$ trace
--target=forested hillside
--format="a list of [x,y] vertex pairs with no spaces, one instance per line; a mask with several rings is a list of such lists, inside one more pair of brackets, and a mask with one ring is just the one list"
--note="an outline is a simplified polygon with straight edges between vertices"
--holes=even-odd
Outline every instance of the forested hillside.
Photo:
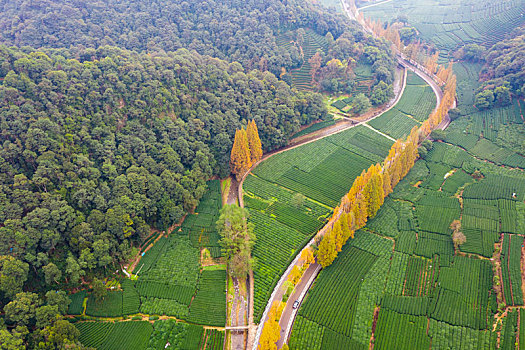
[[149,225],[163,229],[180,220],[184,213],[194,208],[205,190],[205,181],[214,174],[228,174],[228,158],[232,143],[232,135],[247,119],[255,119],[260,126],[261,139],[267,150],[285,144],[288,135],[301,125],[323,117],[326,112],[317,94],[292,92],[284,82],[279,82],[271,73],[256,71],[245,73],[241,66],[181,50],[170,54],[145,55],[109,47],[102,48],[82,62],[64,59],[66,51],[47,54],[3,48],[1,58],[3,83],[0,89],[0,115],[2,126],[1,166],[2,194],[1,219],[2,254],[8,253],[39,267],[43,264],[39,254],[44,254],[47,258],[63,260],[66,256],[57,257],[54,253],[57,248],[65,248],[86,268],[104,266],[114,258],[120,259],[128,256],[132,241],[141,241],[149,232]]
[[[150,0],[108,1],[102,3],[93,0],[83,1],[8,1],[2,0],[0,6],[0,40],[7,45],[59,48],[81,47],[92,48],[110,45],[137,51],[174,51],[180,48],[195,50],[201,54],[239,62],[247,69],[267,70],[291,83],[291,76],[287,73],[290,69],[299,67],[310,58],[303,28],[308,28],[323,37],[328,35],[330,46],[321,51],[323,68],[332,59],[356,61],[360,59],[366,46],[370,45],[381,48],[388,57],[388,46],[365,37],[356,24],[346,22],[343,15],[327,11],[312,3],[298,0],[240,1],[235,0],[186,2]],[[283,45],[278,38],[282,32],[289,32],[291,38]],[[339,78],[352,78],[343,72],[339,72]],[[392,61],[381,63],[387,68],[391,68]]]
[[288,50],[275,44],[275,36],[281,29],[295,29],[308,26],[323,35],[330,31],[335,38],[339,37],[347,27],[342,16],[329,13],[307,2],[297,0],[281,1],[277,0],[261,1],[252,0],[246,1],[231,0],[223,1],[166,1],[152,0],[106,1],[102,3],[94,0],[82,1],[17,1],[1,1],[0,21],[1,37],[5,43],[21,46],[27,45],[35,47],[67,47],[81,45],[95,48],[104,45],[113,45],[137,51],[175,50],[182,47],[196,50],[200,53],[242,63],[249,68],[259,67],[263,60],[274,67],[274,72],[279,72],[281,67],[291,67],[299,54],[296,50]]
[[525,97],[525,25],[516,29],[506,38],[489,49],[483,57],[486,62],[485,66],[481,73],[482,82],[484,82],[483,87],[484,90],[488,89],[493,90],[498,87],[505,87],[516,96]]

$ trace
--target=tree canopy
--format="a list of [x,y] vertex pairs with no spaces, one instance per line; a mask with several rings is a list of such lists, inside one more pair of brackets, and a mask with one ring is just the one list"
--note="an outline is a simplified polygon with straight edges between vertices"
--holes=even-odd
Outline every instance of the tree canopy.
[[149,235],[150,226],[164,229],[180,220],[185,213],[193,209],[204,192],[207,180],[213,175],[229,174],[229,159],[234,133],[252,120],[257,124],[261,144],[266,151],[282,146],[301,125],[325,117],[326,111],[320,96],[310,92],[297,92],[268,72],[246,71],[237,63],[230,63],[182,49],[174,53],[150,55],[109,47],[83,53],[78,61],[69,50],[38,51],[0,46],[0,121],[2,128],[0,139],[0,243],[0,255],[10,255],[0,261],[0,269],[11,271],[0,278],[0,287],[9,297],[20,291],[29,274],[40,276],[36,280],[51,287],[64,282],[77,283],[85,272],[103,268],[112,262],[127,259],[133,251],[132,247]]

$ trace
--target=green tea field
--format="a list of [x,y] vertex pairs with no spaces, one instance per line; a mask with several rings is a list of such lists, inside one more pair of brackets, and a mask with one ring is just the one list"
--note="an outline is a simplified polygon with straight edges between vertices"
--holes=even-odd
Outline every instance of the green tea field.
[[[103,301],[97,301],[92,294],[82,291],[71,296],[72,302],[69,308],[69,314],[79,315],[83,314],[83,303],[86,298],[85,315],[104,318],[120,318],[127,315],[141,314],[153,317],[168,316],[200,325],[194,326],[170,321],[158,321],[152,326],[146,322],[126,322],[114,323],[82,322],[77,324],[81,334],[81,341],[84,345],[104,349],[164,349],[165,342],[170,342],[175,349],[222,349],[224,332],[203,330],[202,325],[224,327],[226,320],[226,272],[224,268],[211,271],[200,269],[200,251],[205,248],[210,252],[210,256],[216,258],[222,255],[218,244],[219,236],[215,226],[222,203],[219,180],[208,182],[209,189],[204,195],[194,213],[186,218],[180,229],[176,228],[170,235],[160,237],[145,253],[132,272],[137,276],[136,280],[124,279],[120,284],[121,290],[108,292]],[[175,340],[187,345],[173,345]],[[133,333],[141,336],[129,337]]]
[[243,186],[245,206],[249,209],[252,221],[255,225],[257,239],[253,253],[257,261],[257,267],[254,273],[255,281],[254,315],[260,317],[270,293],[283,271],[297,253],[323,225],[327,217],[350,187],[353,181],[362,171],[385,157],[392,143],[389,139],[367,128],[360,126],[296,148],[274,156],[260,164],[246,179]]
[[417,28],[423,41],[433,43],[440,49],[440,56],[444,59],[448,57],[448,53],[456,48],[465,44],[474,43],[489,47],[502,39],[504,35],[517,26],[524,23],[523,11],[525,5],[522,0],[504,0],[492,2],[487,2],[471,0],[449,1],[432,0],[396,0],[363,9],[363,15],[386,22],[400,15],[406,15],[410,24]]
[[370,126],[396,139],[406,137],[414,126],[419,126],[428,116],[432,111],[436,103],[436,98],[430,86],[424,82],[421,78],[409,70],[407,77],[407,83],[403,94],[399,102],[392,109],[380,116],[368,122]]

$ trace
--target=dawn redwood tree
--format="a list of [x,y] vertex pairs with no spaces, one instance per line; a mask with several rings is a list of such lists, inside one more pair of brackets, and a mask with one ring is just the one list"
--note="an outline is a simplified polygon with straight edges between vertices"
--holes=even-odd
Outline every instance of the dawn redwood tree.
[[258,129],[254,120],[251,120],[248,124],[246,130],[247,139],[250,152],[250,160],[253,165],[261,159],[263,154],[261,141],[259,137]]
[[281,329],[279,325],[279,317],[280,319],[279,306],[280,302],[275,301],[271,308],[268,316],[268,320],[265,324],[260,338],[260,344],[258,348],[260,350],[277,350],[276,342],[280,339],[280,333]]
[[342,223],[343,237],[345,243],[349,238],[353,238],[354,236],[354,216],[353,212],[347,212],[349,213],[344,212],[341,216],[339,220]]
[[337,256],[337,253],[335,239],[332,231],[328,231],[324,236],[319,246],[318,255],[318,259],[319,263],[323,268],[331,265]]
[[241,129],[236,131],[234,142],[231,153],[230,164],[231,168],[231,172],[236,176],[237,180],[240,180],[247,170],[250,168],[251,164],[250,152],[247,135],[245,129]]
[[360,228],[364,226],[366,224],[368,212],[367,203],[363,195],[364,194],[358,193],[353,211],[356,225],[356,228]]
[[294,286],[300,281],[301,277],[301,272],[298,267],[297,265],[295,266],[294,266],[290,272],[288,279]]
[[335,243],[336,249],[337,252],[341,252],[343,246],[345,242],[345,241],[342,228],[342,221],[340,217],[334,224],[333,226],[332,233],[334,236]]

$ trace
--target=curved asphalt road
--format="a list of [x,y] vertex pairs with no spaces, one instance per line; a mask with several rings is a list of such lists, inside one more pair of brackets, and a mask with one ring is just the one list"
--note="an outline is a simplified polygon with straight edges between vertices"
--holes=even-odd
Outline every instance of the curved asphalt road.
[[[281,330],[281,336],[276,347],[281,348],[284,343],[287,343],[298,309],[293,309],[293,305],[296,300],[301,304],[306,294],[312,285],[321,268],[320,264],[314,263],[307,270],[304,274],[300,282],[296,287],[294,292],[290,297],[287,302],[279,323]],[[423,79],[433,90],[436,96],[436,110],[439,105],[443,96],[443,92],[439,86],[430,76],[423,67],[415,62],[410,62],[401,54],[397,52],[396,57],[399,64],[415,73]],[[282,287],[282,283],[279,283],[274,290],[274,292],[267,305],[267,309],[276,300],[281,300],[283,294]],[[258,337],[267,318],[266,311],[262,318],[265,321],[259,325],[258,330],[252,349],[256,350],[258,345]],[[242,195],[242,185],[245,178],[249,173],[248,171],[239,184],[238,193],[241,206],[243,206]],[[450,120],[447,114],[437,128],[444,129],[450,124]],[[347,6],[342,6],[352,19],[355,17]],[[404,89],[403,88],[399,95],[387,110],[394,106],[398,101]],[[300,145],[296,145],[280,150],[279,153],[296,147]],[[260,161],[263,161],[276,153],[270,153]],[[318,138],[304,142],[306,143],[318,140]],[[295,259],[289,267],[291,267],[296,264]],[[281,277],[285,277],[289,272],[289,270]],[[362,122],[351,126],[353,127],[363,123]],[[350,127],[344,127],[341,131],[345,130]],[[373,117],[381,115],[381,113]],[[287,280],[282,278],[282,281]],[[252,169],[257,165],[255,164]]]

